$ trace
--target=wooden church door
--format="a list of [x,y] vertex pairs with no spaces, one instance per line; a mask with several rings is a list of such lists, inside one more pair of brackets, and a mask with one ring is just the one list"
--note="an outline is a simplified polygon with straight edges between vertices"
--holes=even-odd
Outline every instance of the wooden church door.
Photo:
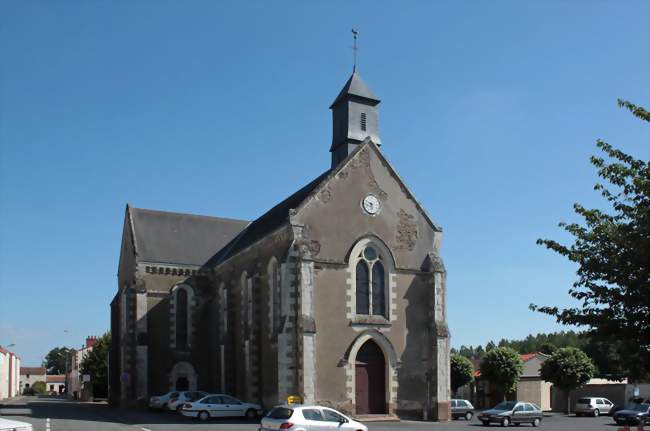
[[386,413],[385,359],[383,353],[377,344],[373,341],[367,341],[361,348],[357,354],[355,366],[355,388],[356,408],[357,414],[381,414]]

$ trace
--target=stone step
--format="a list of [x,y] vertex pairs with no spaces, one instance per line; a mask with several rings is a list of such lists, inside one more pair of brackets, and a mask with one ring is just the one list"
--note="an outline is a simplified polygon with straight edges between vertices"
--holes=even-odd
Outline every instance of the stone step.
[[396,415],[386,414],[368,414],[366,415],[358,415],[354,417],[354,419],[363,422],[370,422],[391,421],[399,421],[399,419]]

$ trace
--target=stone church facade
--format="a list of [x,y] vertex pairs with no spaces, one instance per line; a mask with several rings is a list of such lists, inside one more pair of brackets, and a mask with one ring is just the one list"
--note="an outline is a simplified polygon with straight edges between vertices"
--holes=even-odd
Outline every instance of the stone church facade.
[[227,393],[269,407],[284,402],[289,395],[300,395],[306,403],[323,403],[353,414],[388,414],[445,420],[449,414],[449,335],[446,316],[445,270],[440,254],[442,231],[430,218],[382,154],[378,128],[378,100],[357,74],[353,73],[331,107],[333,115],[332,167],[252,222],[141,209],[127,205],[118,273],[118,290],[111,304],[110,399],[113,404],[127,405],[173,389],[196,389]]

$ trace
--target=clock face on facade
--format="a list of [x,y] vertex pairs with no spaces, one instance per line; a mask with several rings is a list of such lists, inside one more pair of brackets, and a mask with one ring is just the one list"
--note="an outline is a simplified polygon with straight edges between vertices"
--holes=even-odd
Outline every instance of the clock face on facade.
[[381,207],[381,203],[378,198],[373,195],[367,195],[362,202],[362,207],[365,212],[370,215],[376,215],[380,211]]

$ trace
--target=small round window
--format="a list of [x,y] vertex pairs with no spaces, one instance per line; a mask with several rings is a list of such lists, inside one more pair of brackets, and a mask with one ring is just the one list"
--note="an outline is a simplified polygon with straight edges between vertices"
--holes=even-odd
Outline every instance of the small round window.
[[372,247],[366,247],[363,253],[365,258],[370,261],[377,259],[377,254],[376,250]]

